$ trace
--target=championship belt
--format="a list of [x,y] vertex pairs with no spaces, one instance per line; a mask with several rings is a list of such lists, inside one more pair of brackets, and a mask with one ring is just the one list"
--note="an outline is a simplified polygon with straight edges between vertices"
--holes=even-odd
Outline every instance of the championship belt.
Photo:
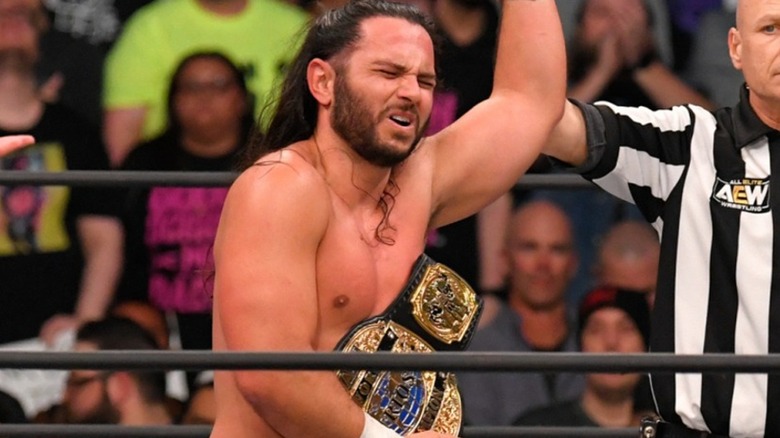
[[[385,313],[357,324],[338,344],[337,349],[346,352],[372,352],[383,351],[403,353],[412,352],[457,351],[465,349],[470,342],[482,309],[482,301],[468,284],[452,270],[422,254],[416,262],[409,282],[400,295],[389,307]],[[337,375],[355,402],[380,423],[403,436],[416,432],[431,430],[456,436],[460,433],[462,418],[462,403],[455,376],[452,372],[421,371],[339,370]]]

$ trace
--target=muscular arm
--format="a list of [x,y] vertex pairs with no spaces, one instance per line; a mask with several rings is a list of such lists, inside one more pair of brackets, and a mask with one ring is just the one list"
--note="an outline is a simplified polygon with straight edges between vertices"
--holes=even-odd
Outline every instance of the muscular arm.
[[[328,225],[330,206],[329,195],[322,180],[311,171],[294,169],[287,164],[276,163],[268,166],[256,166],[243,174],[232,187],[225,204],[214,248],[216,269],[215,308],[227,349],[233,351],[286,351],[315,352],[320,320],[315,269],[317,249]],[[235,382],[241,394],[263,420],[286,438],[318,436],[357,438],[363,427],[363,413],[349,397],[333,371],[239,371],[234,373]]]
[[434,178],[433,183],[434,208],[431,226],[440,226],[474,213],[507,191],[537,158],[544,142],[562,114],[566,88],[566,71],[563,34],[554,0],[503,0],[502,14],[493,91],[489,99],[479,104],[453,124],[429,140],[433,143]]

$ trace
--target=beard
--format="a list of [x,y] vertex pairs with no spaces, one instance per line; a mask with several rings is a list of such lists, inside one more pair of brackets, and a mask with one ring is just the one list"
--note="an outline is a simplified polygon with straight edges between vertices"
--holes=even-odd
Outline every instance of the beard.
[[[416,135],[406,150],[399,150],[390,144],[382,142],[379,138],[376,128],[378,121],[372,119],[368,105],[349,86],[343,73],[336,76],[334,103],[330,121],[334,131],[350,144],[353,150],[365,160],[370,163],[382,167],[392,167],[402,162],[409,157],[419,143],[428,121],[424,124],[423,128],[418,127]],[[410,103],[408,106],[400,109],[407,111],[417,111]],[[395,140],[402,141],[405,139],[396,135]],[[384,118],[385,110],[379,119]]]
[[72,424],[119,424],[120,418],[120,414],[117,408],[111,403],[105,387],[103,387],[101,399],[96,408],[89,412],[85,415],[78,417],[69,409],[66,410],[67,423]]

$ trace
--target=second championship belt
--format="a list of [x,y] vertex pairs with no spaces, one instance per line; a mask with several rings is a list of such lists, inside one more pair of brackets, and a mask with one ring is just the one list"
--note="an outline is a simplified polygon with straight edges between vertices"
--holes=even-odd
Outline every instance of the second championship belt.
[[[470,342],[482,309],[482,301],[468,284],[452,270],[423,254],[416,262],[410,279],[404,290],[385,313],[358,323],[339,343],[336,349],[346,352],[375,352],[420,353],[464,350]],[[354,401],[366,412],[388,428],[404,436],[417,432],[429,430],[458,436],[462,423],[462,403],[455,376],[452,372],[423,371],[341,370],[336,373]]]

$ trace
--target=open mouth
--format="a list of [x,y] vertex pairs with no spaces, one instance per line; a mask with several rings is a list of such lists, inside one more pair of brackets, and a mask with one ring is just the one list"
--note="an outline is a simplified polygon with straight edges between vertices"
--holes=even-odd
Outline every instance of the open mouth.
[[390,118],[394,123],[395,123],[403,127],[408,127],[412,125],[412,123],[411,119],[406,117],[397,115],[390,116]]

